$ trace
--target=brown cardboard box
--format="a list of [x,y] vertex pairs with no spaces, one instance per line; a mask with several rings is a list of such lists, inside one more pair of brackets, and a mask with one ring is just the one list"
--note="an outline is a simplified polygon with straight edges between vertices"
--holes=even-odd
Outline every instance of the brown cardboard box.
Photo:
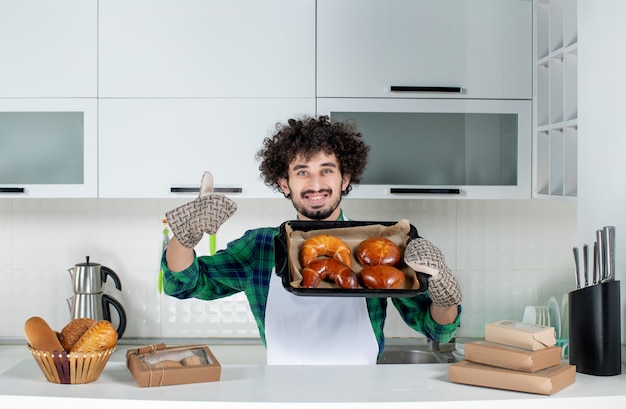
[[490,323],[485,325],[485,340],[506,345],[513,346],[534,351],[539,349],[556,346],[556,336],[554,327],[531,324],[508,320],[503,320],[498,322]]
[[127,350],[126,363],[137,383],[141,387],[148,387],[205,382],[218,381],[221,375],[221,366],[207,345],[195,345],[168,347],[162,344]]
[[575,365],[561,364],[532,373],[494,367],[464,360],[449,366],[449,378],[450,382],[470,385],[547,395],[551,395],[575,382],[576,374]]
[[557,346],[545,348],[534,351],[491,342],[483,340],[479,340],[466,343],[464,347],[464,355],[465,359],[473,362],[509,369],[527,372],[534,372],[557,365],[561,363],[561,348]]

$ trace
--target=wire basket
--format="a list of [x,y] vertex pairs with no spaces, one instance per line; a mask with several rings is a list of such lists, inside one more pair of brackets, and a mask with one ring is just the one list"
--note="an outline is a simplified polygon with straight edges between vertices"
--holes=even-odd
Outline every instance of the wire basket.
[[39,367],[49,382],[60,384],[82,384],[92,382],[98,379],[115,348],[115,347],[106,350],[91,352],[41,351],[27,345]]

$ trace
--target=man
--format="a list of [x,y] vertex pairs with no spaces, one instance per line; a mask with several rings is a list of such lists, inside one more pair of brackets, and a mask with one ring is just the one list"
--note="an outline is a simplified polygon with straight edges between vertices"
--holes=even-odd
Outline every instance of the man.
[[[284,289],[274,270],[274,238],[278,233],[278,227],[251,229],[212,256],[196,257],[193,249],[205,233],[214,234],[236,209],[235,203],[223,196],[210,193],[211,180],[204,176],[199,198],[170,212],[166,215],[175,237],[170,242],[162,260],[164,275],[164,292],[178,298],[215,299],[243,291],[247,297],[267,351],[267,364],[374,364],[384,349],[383,327],[386,314],[387,300],[383,298],[343,297],[304,297],[294,295]],[[345,220],[340,205],[342,197],[350,192],[352,183],[359,183],[366,164],[369,148],[362,140],[361,134],[350,124],[331,123],[326,115],[319,118],[290,119],[287,124],[278,125],[274,137],[264,139],[264,147],[257,155],[261,160],[260,170],[266,185],[280,191],[292,201],[299,220]],[[442,342],[450,340],[459,324],[461,294],[455,279],[445,264],[441,251],[422,238],[411,241],[405,251],[405,262],[411,268],[431,275],[428,292],[409,298],[393,298],[392,302],[408,325],[432,339]]]

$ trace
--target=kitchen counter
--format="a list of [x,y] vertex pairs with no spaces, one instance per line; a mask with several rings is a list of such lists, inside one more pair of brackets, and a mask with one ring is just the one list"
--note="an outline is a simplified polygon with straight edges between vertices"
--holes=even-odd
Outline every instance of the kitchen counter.
[[201,408],[294,407],[311,408],[323,403],[325,407],[368,408],[392,407],[397,408],[415,407],[418,401],[420,408],[457,408],[462,404],[464,408],[529,408],[568,408],[601,404],[603,408],[626,408],[626,367],[621,376],[601,377],[577,374],[575,383],[551,396],[545,396],[455,384],[448,381],[448,364],[349,366],[269,366],[261,364],[223,364],[221,381],[148,388],[139,388],[122,360],[110,360],[97,382],[81,385],[60,385],[47,382],[34,360],[30,358],[21,360],[0,374],[0,407],[15,407],[19,405],[46,403],[46,407],[89,408],[132,407],[136,409],[170,407],[176,401],[186,408]]

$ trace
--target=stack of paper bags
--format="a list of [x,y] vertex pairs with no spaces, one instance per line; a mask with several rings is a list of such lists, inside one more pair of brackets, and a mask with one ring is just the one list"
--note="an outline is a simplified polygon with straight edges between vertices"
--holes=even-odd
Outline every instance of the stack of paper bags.
[[464,360],[451,365],[449,369],[450,382],[546,395],[552,394],[574,383],[576,375],[575,366],[561,363],[561,348],[556,345],[555,331],[553,327],[530,324],[505,320],[485,325],[485,339],[466,343],[464,347]]

